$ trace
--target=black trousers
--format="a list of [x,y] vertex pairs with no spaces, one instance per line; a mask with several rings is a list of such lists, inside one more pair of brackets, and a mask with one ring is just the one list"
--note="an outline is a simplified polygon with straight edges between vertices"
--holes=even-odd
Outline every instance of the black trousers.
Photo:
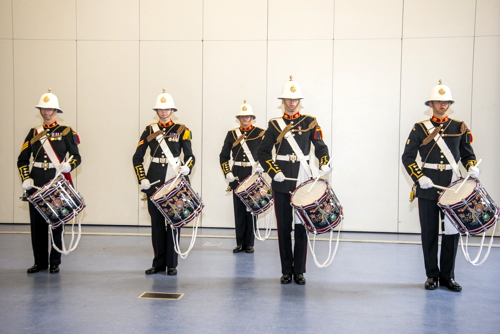
[[253,217],[251,213],[247,211],[247,209],[245,205],[237,195],[233,191],[233,203],[234,211],[235,225],[236,241],[237,245],[241,245],[245,248],[247,246],[254,246],[254,242]]
[[[148,198],[148,211],[151,217],[152,233],[152,242],[154,253],[154,257],[152,266],[161,270],[165,270],[167,268],[176,268],[178,264],[178,255],[175,251],[174,246],[174,240],[172,234],[172,228],[170,224],[166,224],[166,219],[156,207],[154,203]],[[180,229],[174,229],[176,234],[177,239],[179,242],[180,234]]]
[[421,231],[421,236],[424,259],[424,263],[427,277],[454,278],[454,270],[459,238],[459,234],[447,235],[443,234],[441,240],[441,251],[438,265],[438,252],[439,226],[443,213],[437,205],[437,200],[431,200],[418,198],[418,202]]
[[[49,225],[32,204],[30,202],[29,207],[30,219],[31,235],[31,239],[34,258],[34,263],[42,268],[47,268],[49,264],[52,265],[61,265],[61,254],[51,246],[49,251],[49,245],[52,245],[52,241],[49,242],[50,236],[48,233]],[[59,249],[62,249],[62,225],[52,230],[52,232],[55,244]]]
[[[307,244],[307,236],[305,228],[302,224],[293,224],[293,209],[290,204],[290,193],[273,192],[273,196],[275,201],[274,205],[277,222],[277,230],[279,247],[282,270],[282,274],[291,274],[306,273]],[[294,226],[294,240],[295,240],[292,251],[292,242],[291,233]]]

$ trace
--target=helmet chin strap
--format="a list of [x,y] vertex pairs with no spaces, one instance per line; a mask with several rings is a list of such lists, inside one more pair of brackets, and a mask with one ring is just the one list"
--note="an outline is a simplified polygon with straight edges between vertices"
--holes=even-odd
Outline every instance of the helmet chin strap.
[[291,107],[290,109],[286,103],[283,103],[286,111],[291,113],[295,113],[298,108],[300,104],[300,101],[296,106],[296,107],[292,109]]

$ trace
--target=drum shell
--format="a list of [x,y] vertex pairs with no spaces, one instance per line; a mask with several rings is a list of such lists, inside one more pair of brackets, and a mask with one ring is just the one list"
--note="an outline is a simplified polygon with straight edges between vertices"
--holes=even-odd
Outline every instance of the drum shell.
[[[178,182],[172,189],[168,190],[175,178],[169,180],[156,190],[150,198],[162,215],[167,219],[167,223],[171,224],[175,228],[179,228],[189,223],[200,214],[204,206],[201,197],[196,193],[194,191],[189,183],[182,175],[178,180]],[[160,195],[165,192],[165,194]]]
[[291,194],[291,206],[294,208],[302,223],[308,231],[317,234],[325,233],[335,228],[343,219],[343,209],[338,199],[326,180],[321,179],[316,182],[315,187],[321,186],[324,183],[325,190],[321,196],[310,203],[301,205],[294,201],[294,197],[299,196],[299,192],[308,191],[315,180],[311,179],[299,185]]
[[47,183],[26,199],[36,208],[36,209],[47,222],[54,229],[66,223],[79,214],[86,206],[83,197],[78,193],[74,189],[64,177],[58,176],[55,180]]
[[443,211],[460,233],[464,234],[475,235],[486,231],[494,225],[500,214],[500,211],[498,207],[478,180],[474,179],[470,179],[466,182],[476,182],[473,191],[465,194],[461,200],[455,203],[444,204],[443,201],[446,191],[453,191],[452,189],[460,186],[464,179],[459,179],[448,186],[448,190],[442,192],[438,199],[438,205]]
[[[250,211],[252,215],[256,215],[260,214],[264,212],[273,205],[274,201],[271,192],[271,187],[261,175],[255,174],[256,175],[251,175],[246,178],[238,185],[234,191],[235,193]],[[252,178],[256,178],[248,187],[244,188],[243,187],[246,183],[250,182]]]

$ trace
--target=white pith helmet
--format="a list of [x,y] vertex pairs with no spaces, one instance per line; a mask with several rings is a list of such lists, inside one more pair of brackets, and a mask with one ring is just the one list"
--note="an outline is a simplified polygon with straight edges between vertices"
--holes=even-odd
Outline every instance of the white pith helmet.
[[171,95],[167,93],[165,89],[162,89],[163,92],[157,97],[155,106],[154,106],[153,110],[164,109],[172,109],[177,112],[177,109],[174,104],[174,101]]
[[245,102],[241,105],[240,106],[239,110],[236,116],[237,118],[240,116],[252,116],[254,120],[256,118],[253,112],[253,111],[252,107],[248,104],[247,105],[246,100],[243,101]]
[[293,76],[291,74],[290,76],[290,80],[284,84],[281,95],[277,98],[280,99],[301,99],[305,98],[302,95],[300,86],[297,82],[293,80]]
[[433,87],[431,91],[429,99],[425,102],[425,105],[429,106],[429,102],[436,101],[449,101],[450,105],[454,103],[455,102],[452,97],[450,88],[447,86],[442,84],[442,80],[440,78],[439,83],[439,84]]
[[43,94],[40,98],[39,103],[35,107],[39,109],[43,108],[52,109],[57,109],[59,114],[64,112],[59,108],[59,105],[57,96],[51,93],[51,88],[48,88],[48,93]]

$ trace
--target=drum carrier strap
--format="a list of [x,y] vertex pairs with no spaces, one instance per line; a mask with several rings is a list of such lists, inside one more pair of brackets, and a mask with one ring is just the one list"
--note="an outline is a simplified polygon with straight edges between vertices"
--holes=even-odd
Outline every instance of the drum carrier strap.
[[[158,141],[159,145],[166,157],[170,166],[175,172],[178,175],[179,171],[180,164],[176,158],[175,159],[164,139],[164,136],[162,131],[156,138],[157,142]],[[154,132],[156,132],[161,131],[158,126],[156,123],[152,125],[151,126]]]
[[[240,142],[240,144],[242,147],[253,168],[257,167],[256,166],[256,163],[250,150],[246,142],[244,137],[243,137]],[[240,129],[236,129],[235,132],[238,137],[241,137],[242,135]]]
[[[306,158],[303,153],[296,141],[294,137],[289,132],[287,133],[286,133],[284,137],[286,138],[288,142],[295,154],[298,158],[302,166],[311,179],[312,175],[311,169],[308,163]],[[285,122],[284,122],[283,118],[279,118],[277,121],[278,126],[283,130],[286,126]]]

